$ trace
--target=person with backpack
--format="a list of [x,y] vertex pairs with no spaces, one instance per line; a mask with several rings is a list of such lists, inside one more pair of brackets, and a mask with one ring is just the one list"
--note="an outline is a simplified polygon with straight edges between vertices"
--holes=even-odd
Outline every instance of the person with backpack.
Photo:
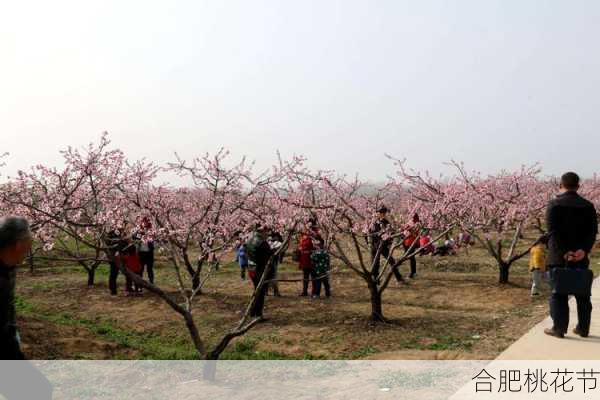
[[[550,272],[552,288],[552,294],[550,298],[550,313],[553,323],[553,327],[544,330],[545,334],[562,339],[568,330],[569,320],[569,309],[568,298],[569,294],[574,294],[577,304],[578,323],[573,333],[582,337],[588,337],[591,320],[592,304],[590,299],[591,295],[591,283],[593,276],[589,270],[589,255],[594,245],[598,231],[598,224],[596,210],[593,204],[578,194],[580,180],[578,175],[572,172],[567,172],[561,177],[560,186],[560,194],[549,202],[546,211],[546,226],[549,233],[548,251],[546,265]],[[576,285],[578,293],[573,293]]]
[[268,268],[270,260],[274,253],[268,243],[266,235],[266,228],[259,224],[246,244],[246,249],[249,261],[253,264],[254,269],[250,275],[255,289],[255,299],[249,315],[254,318],[263,318],[264,303],[267,290],[268,284],[259,285],[261,280],[266,271],[267,273],[264,279],[265,282],[273,279],[273,273],[272,268]]
[[316,243],[316,249],[310,254],[315,276],[314,289],[312,298],[320,298],[321,288],[323,285],[325,290],[325,295],[327,298],[331,297],[329,274],[330,268],[330,256],[325,248],[323,240]]

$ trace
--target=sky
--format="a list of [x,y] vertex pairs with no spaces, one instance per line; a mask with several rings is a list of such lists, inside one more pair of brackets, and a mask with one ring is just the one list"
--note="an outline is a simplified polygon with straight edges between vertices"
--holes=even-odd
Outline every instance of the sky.
[[285,158],[297,153],[308,157],[311,167],[333,169],[379,182],[395,170],[384,154],[406,159],[409,166],[438,173],[447,171],[444,162],[453,159],[464,161],[468,168],[490,173],[539,162],[548,175],[574,170],[585,176],[599,171],[600,72],[600,1],[473,0],[441,1],[222,0],[206,1],[55,1],[0,0],[0,152],[11,152],[1,173],[6,176],[35,164],[60,165],[59,150],[69,146],[81,146],[99,139],[101,132],[108,131],[113,144],[133,158],[145,157],[160,163],[173,160],[174,151],[187,158],[226,147],[236,156],[246,155],[261,168],[273,164],[278,149]]

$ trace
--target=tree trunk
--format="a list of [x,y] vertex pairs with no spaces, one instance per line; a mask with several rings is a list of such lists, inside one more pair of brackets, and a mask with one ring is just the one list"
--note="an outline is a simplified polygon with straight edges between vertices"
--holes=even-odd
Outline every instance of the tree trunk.
[[383,315],[382,308],[382,297],[381,293],[378,289],[377,285],[374,282],[369,284],[369,288],[371,296],[371,306],[372,310],[370,319],[374,322],[385,322],[387,321]]
[[34,272],[34,263],[33,254],[30,250],[28,258],[29,272],[33,274]]
[[94,268],[90,268],[87,270],[88,278],[87,284],[89,288],[90,287],[94,286],[95,280],[95,275],[96,269]]
[[508,264],[504,262],[503,262],[499,264],[499,283],[502,284],[507,284],[509,281],[509,276],[510,264]]
[[[193,290],[195,290],[199,287],[201,282],[200,281],[200,275],[198,274],[194,276],[193,275],[192,282],[192,286]],[[199,293],[200,295],[200,292]]]

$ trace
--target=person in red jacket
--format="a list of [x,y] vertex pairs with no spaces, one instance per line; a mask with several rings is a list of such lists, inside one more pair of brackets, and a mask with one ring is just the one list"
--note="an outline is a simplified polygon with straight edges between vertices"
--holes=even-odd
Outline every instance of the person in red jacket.
[[[127,270],[141,277],[142,265],[135,245],[131,244],[124,251],[121,257],[121,261],[122,261]],[[129,296],[136,294],[141,294],[142,288],[135,283],[130,277],[126,275],[126,283],[125,287],[126,295]]]
[[[420,247],[419,245],[418,226],[420,222],[419,216],[415,213],[412,219],[412,223],[407,229],[404,235],[403,244],[404,250],[412,254]],[[409,277],[412,279],[416,278],[417,274],[416,253],[413,256],[409,258],[410,264],[410,273]]]
[[435,250],[434,246],[431,242],[431,236],[427,233],[425,233],[419,237],[419,247],[421,248],[420,255],[425,255],[432,254]]
[[314,292],[314,278],[315,280],[313,265],[312,266],[311,256],[314,249],[313,238],[310,231],[307,230],[301,234],[298,245],[299,255],[299,268],[303,273],[303,287],[301,296],[308,296],[308,289],[309,281],[312,282],[312,292]]

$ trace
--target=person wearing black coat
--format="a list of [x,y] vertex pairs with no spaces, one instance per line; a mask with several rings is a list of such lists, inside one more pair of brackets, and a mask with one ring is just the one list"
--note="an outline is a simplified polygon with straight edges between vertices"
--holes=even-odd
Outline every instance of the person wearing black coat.
[[110,268],[109,275],[109,288],[111,295],[117,295],[117,280],[120,266],[119,255],[130,245],[122,233],[123,229],[119,230],[121,231],[111,230],[107,235],[105,241],[108,248],[107,253]]
[[148,217],[144,217],[141,222],[138,230],[134,236],[134,240],[138,243],[137,249],[142,268],[140,275],[143,279],[144,271],[147,272],[149,282],[154,284],[154,276],[155,248],[154,241],[150,240],[144,240],[143,236],[147,234],[152,229],[152,225]]
[[265,298],[269,284],[258,287],[263,275],[268,270],[264,280],[266,281],[274,279],[274,269],[268,267],[274,253],[267,240],[265,227],[258,227],[246,244],[247,251],[249,260],[253,262],[255,266],[255,271],[252,277],[253,286],[258,289],[255,300],[250,312],[250,316],[256,318],[262,318]]
[[[579,195],[577,192],[579,188],[579,177],[574,173],[570,172],[563,175],[561,179],[561,193],[549,202],[546,213],[546,224],[549,236],[547,263],[548,270],[559,267],[563,267],[568,264],[578,268],[589,268],[589,255],[594,245],[598,231],[597,213],[593,204]],[[553,322],[553,328],[544,330],[546,334],[562,338],[567,333],[569,321],[569,313],[568,296],[556,293],[552,293],[550,300],[550,312]],[[589,294],[585,296],[576,296],[578,319],[578,325],[573,332],[583,337],[588,337],[591,318],[592,305]]]
[[31,248],[32,242],[31,234],[28,222],[20,217],[8,217],[0,219],[0,360],[21,360],[25,358],[20,347],[20,338],[17,327],[16,318],[15,300],[16,266],[22,263]]
[[378,211],[378,217],[374,222],[369,230],[371,258],[372,262],[372,268],[371,272],[373,279],[377,280],[380,273],[380,261],[382,257],[388,262],[397,281],[401,282],[404,280],[399,270],[395,260],[391,254],[391,249],[393,242],[392,238],[383,239],[382,236],[391,224],[387,218],[387,213],[390,211],[383,205]]

